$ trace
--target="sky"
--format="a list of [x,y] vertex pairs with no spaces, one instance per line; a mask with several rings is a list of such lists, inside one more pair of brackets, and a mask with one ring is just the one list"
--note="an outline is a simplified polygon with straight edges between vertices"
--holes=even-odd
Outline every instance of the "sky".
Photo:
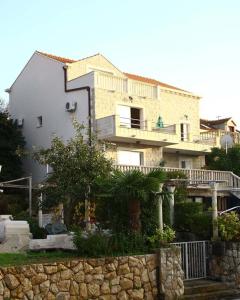
[[240,127],[240,18],[240,0],[108,0],[43,0],[39,1],[27,0],[0,0],[0,55],[1,61],[0,84],[0,97],[7,101],[9,96],[3,91],[10,86],[16,78],[35,50],[75,59],[78,59],[98,53],[104,54],[116,67],[123,71],[157,79],[192,92],[202,97],[200,108],[201,117],[206,118],[233,117]]

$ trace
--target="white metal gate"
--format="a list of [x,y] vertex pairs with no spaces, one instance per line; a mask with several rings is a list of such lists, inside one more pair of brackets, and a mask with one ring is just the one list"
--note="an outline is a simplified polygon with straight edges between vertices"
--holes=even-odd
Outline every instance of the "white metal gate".
[[189,242],[184,242],[174,243],[172,244],[178,246],[181,248],[181,252],[182,268],[184,272],[184,279],[187,280],[191,280],[195,279],[206,278],[207,274],[207,250],[208,242],[206,241],[193,241]]

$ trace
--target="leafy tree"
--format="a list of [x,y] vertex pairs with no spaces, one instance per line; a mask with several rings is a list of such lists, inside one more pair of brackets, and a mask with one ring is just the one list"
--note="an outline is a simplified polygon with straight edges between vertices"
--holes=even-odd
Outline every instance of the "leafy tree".
[[53,172],[43,185],[43,189],[47,196],[43,204],[48,207],[52,207],[62,202],[64,206],[64,215],[66,225],[72,225],[73,221],[74,210],[79,203],[84,203],[86,199],[93,199],[95,189],[96,181],[99,177],[104,177],[108,176],[111,170],[112,162],[105,157],[103,148],[97,141],[96,136],[92,135],[88,135],[88,142],[86,142],[86,129],[81,125],[74,121],[75,132],[75,136],[66,143],[61,138],[57,137],[53,138],[50,149],[39,149],[34,155],[35,159],[40,163],[52,167]]
[[22,166],[21,155],[23,151],[25,143],[23,136],[16,123],[10,118],[8,113],[5,109],[1,100],[0,103],[0,165],[2,165],[2,170],[0,174],[0,181],[2,181],[19,178],[22,174]]
[[102,218],[102,220],[108,220],[111,229],[116,232],[125,232],[132,231],[145,233],[152,232],[152,227],[154,227],[153,232],[157,225],[157,214],[155,197],[152,192],[157,191],[159,187],[159,183],[164,181],[165,177],[165,173],[161,170],[153,171],[146,175],[137,170],[124,172],[116,171],[106,180],[99,183],[100,187],[100,193],[101,205],[97,208],[98,216]]
[[216,148],[212,148],[211,153],[209,153],[206,157],[206,165],[208,169],[217,170],[227,171],[231,171],[237,175],[240,176],[240,144],[235,144],[233,147],[228,149],[227,154],[225,149]]

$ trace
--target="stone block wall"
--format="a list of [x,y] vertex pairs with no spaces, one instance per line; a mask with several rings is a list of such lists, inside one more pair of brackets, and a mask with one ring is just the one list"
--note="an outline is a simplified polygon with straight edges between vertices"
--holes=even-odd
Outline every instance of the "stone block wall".
[[166,295],[165,299],[177,299],[177,296],[183,293],[183,286],[178,254],[175,252],[171,253],[164,249],[164,251],[159,253],[163,256],[161,264],[161,275],[164,281],[159,285],[157,273],[158,255],[153,254],[149,255],[135,256],[117,257],[93,259],[78,259],[65,262],[59,262],[0,268],[0,299],[32,299],[36,300],[45,299],[56,299],[60,300],[69,299],[99,299],[103,300],[148,299],[158,299],[159,288]]
[[240,243],[222,242],[220,246],[219,244],[214,252],[214,244],[210,250],[209,271],[209,275],[214,279],[216,279],[234,286],[237,288],[240,288]]

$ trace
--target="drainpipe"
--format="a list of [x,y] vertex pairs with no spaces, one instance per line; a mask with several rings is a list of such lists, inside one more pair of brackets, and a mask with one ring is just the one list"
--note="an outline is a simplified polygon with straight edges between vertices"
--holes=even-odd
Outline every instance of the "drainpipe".
[[66,64],[64,67],[63,65],[64,75],[64,91],[67,93],[77,91],[86,90],[88,94],[88,119],[89,133],[89,144],[91,147],[92,126],[92,124],[91,117],[92,119],[91,112],[91,90],[90,86],[85,86],[76,88],[68,89],[67,84],[67,70],[68,66]]
[[[88,94],[88,119],[89,133],[89,137],[88,142],[90,147],[92,145],[91,136],[92,138],[92,133],[91,108],[91,91],[90,86],[85,86],[76,88],[68,89],[67,84],[67,70],[68,66],[66,64],[64,67],[63,65],[64,75],[64,91],[67,93],[77,91],[86,90]],[[85,205],[85,218],[86,226],[87,230],[90,230],[90,225],[89,206],[89,199],[90,189],[90,185],[88,185],[88,190],[86,194]]]

